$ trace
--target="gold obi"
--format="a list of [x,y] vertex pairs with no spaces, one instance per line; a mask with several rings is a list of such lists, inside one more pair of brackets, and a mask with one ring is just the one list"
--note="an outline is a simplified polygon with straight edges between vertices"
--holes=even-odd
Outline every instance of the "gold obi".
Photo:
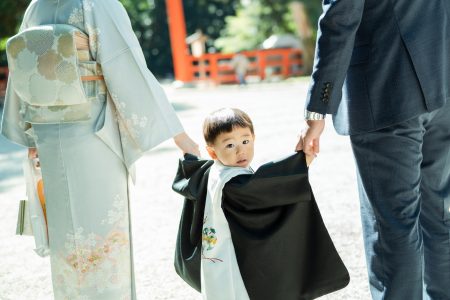
[[10,74],[10,82],[14,91],[23,102],[23,113],[25,122],[34,123],[51,123],[83,121],[90,119],[90,104],[93,99],[97,99],[99,94],[106,94],[106,88],[100,66],[90,55],[88,44],[88,36],[77,28],[66,24],[51,24],[32,27],[8,39],[6,49]]

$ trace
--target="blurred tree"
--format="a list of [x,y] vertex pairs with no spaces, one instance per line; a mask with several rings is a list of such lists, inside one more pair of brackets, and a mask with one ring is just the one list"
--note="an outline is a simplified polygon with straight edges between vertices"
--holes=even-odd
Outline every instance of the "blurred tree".
[[[167,19],[165,0],[121,0],[131,19],[133,28],[141,44],[149,67],[155,75],[166,77],[173,77],[173,68]],[[208,52],[215,52],[216,50],[212,41],[219,37],[222,29],[225,25],[225,16],[234,15],[240,0],[183,0],[187,34],[193,34],[198,28],[210,37],[207,47]]]
[[[120,0],[126,9],[130,17],[134,31],[139,40],[149,67],[155,75],[167,77],[173,73],[165,0]],[[207,48],[209,52],[215,52],[216,50],[212,41],[220,36],[221,31],[225,25],[225,16],[234,15],[236,9],[239,4],[240,0],[183,0],[187,31],[188,35],[194,33],[198,28],[210,37]],[[0,7],[1,14],[0,23],[0,39],[5,45],[5,39],[16,32],[26,7],[31,0],[0,0]],[[0,55],[5,53],[3,50]]]
[[[183,2],[187,34],[189,35],[194,33],[199,29],[209,37],[207,44],[207,51],[211,53],[217,51],[214,45],[214,40],[220,36],[221,32],[225,25],[225,18],[230,15],[234,15],[239,4],[240,0],[184,0]],[[173,69],[167,20],[165,0],[144,0],[151,3],[151,9],[149,14],[150,24],[147,28],[148,36],[140,39],[149,68],[157,75],[166,77],[173,76]],[[143,1],[143,0],[122,0],[123,3],[130,2]],[[133,24],[134,29],[138,35],[139,26]],[[129,9],[130,17],[132,17],[132,11]]]
[[254,0],[240,7],[235,16],[230,16],[226,18],[226,25],[220,38],[216,40],[215,45],[224,52],[236,52],[242,50],[248,50],[258,48],[260,44],[272,34],[294,33],[295,27],[289,13],[288,6],[280,4],[278,2],[268,5],[264,4],[262,0]]
[[[302,44],[303,56],[303,70],[305,74],[311,74],[313,67],[315,47],[316,33],[316,28],[313,29],[313,26],[317,28],[317,23],[318,15],[321,11],[320,6],[316,2],[297,0],[293,0],[289,5],[291,13],[295,21],[296,27],[296,32]],[[316,6],[311,5],[316,3]]]
[[317,31],[318,21],[319,18],[322,13],[322,1],[318,0],[296,0],[302,3],[305,7],[307,12],[310,19],[311,24],[312,28],[313,26],[314,32]]
[[188,35],[195,33],[196,30],[199,29],[210,38],[207,44],[207,52],[213,53],[217,51],[214,45],[214,40],[220,37],[222,31],[226,24],[225,17],[235,15],[236,11],[240,4],[240,0],[183,0]]
[[28,4],[30,0],[2,0],[0,3],[0,10],[1,14],[0,19],[0,66],[7,65],[5,52],[6,42],[7,38],[8,38],[16,33],[21,22],[23,15]]
[[[233,52],[258,48],[261,43],[270,36],[274,34],[296,34],[296,28],[290,8],[290,3],[294,0],[280,0],[276,1],[270,0],[247,0],[238,8],[236,16],[231,16],[226,18],[226,26],[222,32],[222,37],[217,40],[215,45],[225,52]],[[317,25],[317,20],[321,12],[321,1],[317,0],[303,0],[307,13],[312,22],[311,27],[316,29]]]
[[172,69],[171,55],[166,13],[165,0],[120,0],[126,9],[131,21],[133,29],[140,43],[149,68],[157,75],[164,75]]
[[[265,39],[272,34],[281,33],[294,33],[295,29],[288,5],[291,0],[250,0],[249,5],[241,5],[242,0],[183,0],[186,24],[188,35],[193,33],[199,28],[210,38],[207,44],[207,52],[215,52],[221,49],[225,51],[232,52],[243,49],[251,49],[256,47]],[[168,29],[165,0],[120,0],[129,14],[133,28],[141,44],[149,67],[155,75],[167,77],[172,75],[172,62]],[[17,30],[26,7],[30,0],[0,0],[0,7],[1,14],[0,21],[0,64],[4,63],[4,47],[6,38],[14,34]],[[303,0],[314,25],[321,10],[319,0]]]
[[5,38],[13,35],[16,33],[21,21],[26,8],[31,0],[2,0],[0,3],[0,10],[1,14],[0,21],[0,38]]

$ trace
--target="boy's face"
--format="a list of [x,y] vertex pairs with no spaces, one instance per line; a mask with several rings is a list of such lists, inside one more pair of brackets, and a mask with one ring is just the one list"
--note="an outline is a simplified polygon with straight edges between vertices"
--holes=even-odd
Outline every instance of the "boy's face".
[[254,136],[249,128],[236,127],[230,132],[222,133],[218,135],[213,144],[207,146],[207,151],[212,158],[220,161],[223,165],[237,167],[248,167],[252,160],[254,155]]

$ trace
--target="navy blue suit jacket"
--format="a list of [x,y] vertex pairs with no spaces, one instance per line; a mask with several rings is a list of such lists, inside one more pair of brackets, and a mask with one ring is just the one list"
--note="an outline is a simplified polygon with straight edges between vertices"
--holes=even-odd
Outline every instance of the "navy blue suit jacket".
[[341,134],[354,134],[372,131],[404,121],[420,114],[443,106],[449,98],[450,74],[450,0],[323,0],[324,13],[320,17],[315,62],[306,107],[310,111],[332,114],[336,131]]

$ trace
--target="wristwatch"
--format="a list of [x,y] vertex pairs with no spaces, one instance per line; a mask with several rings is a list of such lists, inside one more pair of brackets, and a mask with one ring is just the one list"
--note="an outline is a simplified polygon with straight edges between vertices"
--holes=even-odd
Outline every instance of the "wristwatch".
[[316,112],[312,112],[305,109],[304,115],[304,119],[307,120],[324,120],[326,115],[325,114],[321,114]]

